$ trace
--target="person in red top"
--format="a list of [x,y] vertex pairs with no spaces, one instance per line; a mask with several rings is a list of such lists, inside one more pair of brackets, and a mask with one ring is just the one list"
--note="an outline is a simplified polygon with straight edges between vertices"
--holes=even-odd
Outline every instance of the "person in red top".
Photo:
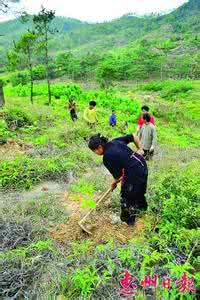
[[[137,133],[138,135],[139,131],[143,125],[144,124],[143,115],[149,113],[149,108],[148,106],[144,106],[141,108],[142,112],[142,113],[138,119],[137,124],[138,128],[137,126]],[[154,125],[155,127],[155,121],[153,116],[150,116],[150,123]]]

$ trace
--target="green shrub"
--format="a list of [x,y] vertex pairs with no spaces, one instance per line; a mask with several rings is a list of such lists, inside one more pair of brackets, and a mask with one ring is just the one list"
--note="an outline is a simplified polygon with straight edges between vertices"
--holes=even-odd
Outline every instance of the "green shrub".
[[171,100],[176,99],[177,94],[179,97],[183,96],[184,98],[184,94],[190,90],[192,90],[192,83],[188,81],[184,80],[185,81],[175,81],[172,83],[171,81],[167,86],[167,87],[163,89],[161,93],[161,97]]
[[162,221],[159,227],[166,228],[166,225],[170,230],[170,226],[175,231],[179,228],[185,227],[186,228],[197,228],[200,224],[199,214],[200,212],[200,207],[199,203],[200,197],[199,189],[200,185],[200,171],[198,167],[199,160],[192,162],[181,168],[170,171],[169,170],[161,176],[160,181],[158,177],[155,187],[154,185],[154,196],[152,197],[151,208],[155,211],[162,216]]
[[72,276],[72,280],[74,287],[74,289],[80,292],[82,296],[90,293],[92,292],[100,281],[100,279],[96,274],[96,269],[89,266],[82,269],[78,268],[75,270]]
[[18,156],[15,160],[6,160],[1,163],[0,186],[4,188],[24,188],[28,189],[32,187],[32,185],[46,178],[55,178],[59,176],[73,168],[74,164],[68,160],[63,159],[58,157],[56,158],[37,159],[33,159],[26,157],[22,156]]
[[190,90],[194,89],[193,88],[192,82],[188,80],[166,80],[164,81],[159,81],[161,82],[156,81],[152,81],[140,86],[144,91],[149,90],[156,91],[156,92],[160,91],[160,96],[167,99],[172,100],[176,99],[176,96],[184,96],[184,94]]
[[6,110],[5,120],[8,127],[9,128],[11,128],[16,129],[21,127],[33,125],[34,121],[32,114],[21,110],[22,109],[15,107],[17,108],[11,108]]
[[0,118],[0,141],[1,141],[5,140],[6,142],[6,139],[12,135],[9,131],[8,128],[8,127],[5,120],[1,120]]
[[25,85],[29,82],[30,78],[29,73],[28,71],[20,71],[22,72],[13,73],[10,77],[10,81],[13,87],[15,87],[19,85],[19,84],[24,85]]
[[148,82],[148,83],[143,85],[142,88],[144,91],[152,90],[153,91],[158,91],[162,90],[163,87],[161,82],[155,81],[150,81],[152,82]]
[[[58,83],[56,84],[52,84],[51,87],[52,96],[56,97],[54,98],[58,98],[65,97],[67,100],[70,96],[74,96],[76,99],[80,99],[82,92],[79,85],[75,84],[68,84]],[[5,94],[8,96],[13,96],[26,97],[30,96],[30,86],[28,85],[23,85],[21,82],[20,84],[14,87],[6,87],[5,90]],[[36,96],[47,96],[48,94],[47,84],[38,84],[34,86],[33,91],[33,95]]]
[[33,79],[36,80],[40,80],[45,79],[46,75],[46,69],[44,65],[36,65],[38,66],[34,66],[33,69]]

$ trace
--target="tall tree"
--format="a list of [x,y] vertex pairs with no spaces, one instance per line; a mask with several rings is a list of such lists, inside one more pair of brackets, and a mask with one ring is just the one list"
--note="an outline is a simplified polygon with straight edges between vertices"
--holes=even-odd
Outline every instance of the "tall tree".
[[33,20],[33,21],[38,32],[41,36],[43,38],[42,43],[44,47],[45,53],[46,76],[47,80],[48,88],[48,96],[49,104],[51,104],[51,93],[50,78],[50,74],[49,55],[49,51],[48,47],[49,43],[49,34],[51,34],[54,32],[51,28],[50,25],[55,16],[55,11],[44,9],[46,8],[42,7],[41,10],[38,15],[34,15]]
[[15,67],[19,67],[19,65],[21,65],[29,70],[30,84],[30,100],[32,104],[33,102],[33,57],[36,50],[37,43],[36,45],[36,43],[38,36],[36,32],[28,30],[28,31],[23,34],[20,38],[14,45],[14,53],[7,57],[10,59],[10,65]]

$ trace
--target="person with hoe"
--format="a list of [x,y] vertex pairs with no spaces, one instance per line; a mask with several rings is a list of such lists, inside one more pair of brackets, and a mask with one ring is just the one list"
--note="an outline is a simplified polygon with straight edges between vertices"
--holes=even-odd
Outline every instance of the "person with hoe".
[[[121,221],[125,222],[129,225],[134,225],[137,211],[147,209],[147,204],[145,196],[147,186],[148,170],[146,162],[142,155],[143,155],[143,151],[141,148],[139,138],[135,135],[130,134],[114,139],[110,141],[106,138],[100,134],[96,135],[92,136],[89,140],[88,146],[95,154],[103,156],[103,162],[105,166],[114,177],[114,181],[112,184],[112,191],[116,188],[118,183],[121,181],[121,195],[120,199],[121,207],[121,216],[120,214]],[[137,148],[137,152],[135,152],[127,145],[133,142]]]

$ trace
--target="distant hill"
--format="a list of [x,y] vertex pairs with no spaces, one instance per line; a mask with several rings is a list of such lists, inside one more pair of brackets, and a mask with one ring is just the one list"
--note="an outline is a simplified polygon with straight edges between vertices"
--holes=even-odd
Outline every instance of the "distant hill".
[[[52,57],[64,52],[69,51],[78,56],[86,55],[88,53],[96,53],[94,54],[109,56],[109,53],[116,52],[116,56],[120,49],[134,48],[140,43],[148,45],[153,54],[158,53],[166,56],[168,69],[172,66],[176,57],[181,61],[185,55],[193,58],[194,64],[198,64],[197,56],[200,50],[200,0],[191,0],[167,15],[158,16],[153,15],[142,17],[134,16],[130,14],[125,15],[120,18],[107,22],[92,24],[74,19],[59,17],[55,18],[52,25],[59,33],[52,35],[50,43],[50,50]],[[18,19],[6,22],[0,23],[0,39],[0,64],[6,64],[6,52],[12,45],[12,41],[18,38],[23,31],[33,26],[31,21],[27,24],[22,24]]]

